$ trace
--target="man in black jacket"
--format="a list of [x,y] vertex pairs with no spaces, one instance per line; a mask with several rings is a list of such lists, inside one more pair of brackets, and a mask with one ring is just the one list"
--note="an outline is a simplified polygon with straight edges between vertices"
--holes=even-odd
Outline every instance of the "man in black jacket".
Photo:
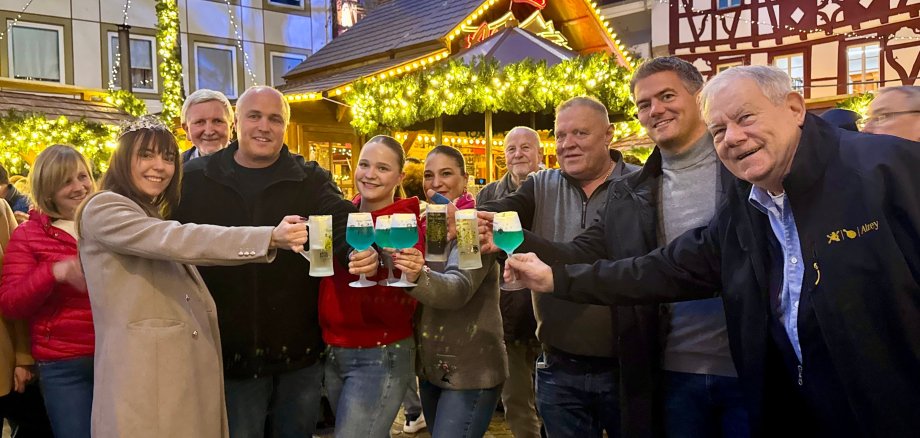
[[[200,267],[199,271],[216,301],[220,325],[230,437],[260,437],[264,433],[268,412],[272,413],[272,437],[310,437],[315,427],[322,387],[321,336],[318,321],[318,278],[308,276],[309,265],[299,253],[279,253],[271,264],[249,264],[232,267]],[[263,225],[279,221],[285,215],[333,215],[333,252],[353,274],[376,272],[377,253],[371,249],[353,254],[350,263],[345,235],[347,214],[357,209],[344,199],[327,171],[314,162],[305,162],[302,156],[291,154],[283,143],[284,132],[290,117],[290,108],[280,93],[269,87],[251,87],[237,101],[237,141],[211,155],[190,161],[184,167],[182,200],[174,219],[179,221],[227,226]]]
[[[709,226],[688,231],[665,247],[641,257],[617,261],[603,260],[590,265],[545,265],[532,254],[517,256],[506,263],[531,289],[578,302],[617,304],[688,300],[713,296],[713,290],[722,290],[732,354],[745,392],[753,433],[765,436],[913,436],[920,427],[920,274],[920,150],[914,141],[841,131],[806,113],[802,96],[792,90],[788,75],[772,67],[749,66],[730,69],[711,80],[702,90],[703,113],[721,161],[739,180],[730,181],[725,199]],[[591,228],[571,246],[589,252],[599,227]]]

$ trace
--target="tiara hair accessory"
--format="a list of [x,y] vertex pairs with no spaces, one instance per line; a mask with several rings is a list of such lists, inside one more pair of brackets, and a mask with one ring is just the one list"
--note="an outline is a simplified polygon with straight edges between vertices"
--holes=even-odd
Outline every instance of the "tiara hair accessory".
[[119,135],[119,138],[127,134],[141,129],[160,130],[170,132],[169,128],[156,116],[152,115],[144,115],[122,125]]

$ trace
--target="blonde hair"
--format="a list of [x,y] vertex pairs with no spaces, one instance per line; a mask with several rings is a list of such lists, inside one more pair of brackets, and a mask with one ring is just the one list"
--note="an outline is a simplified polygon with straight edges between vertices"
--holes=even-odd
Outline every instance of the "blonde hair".
[[64,186],[68,178],[82,165],[90,177],[91,183],[91,191],[96,191],[96,184],[92,177],[91,167],[87,159],[72,146],[68,145],[55,144],[42,151],[37,157],[31,170],[29,177],[33,202],[36,208],[54,218],[62,218],[61,212],[55,204],[53,198],[55,193]]

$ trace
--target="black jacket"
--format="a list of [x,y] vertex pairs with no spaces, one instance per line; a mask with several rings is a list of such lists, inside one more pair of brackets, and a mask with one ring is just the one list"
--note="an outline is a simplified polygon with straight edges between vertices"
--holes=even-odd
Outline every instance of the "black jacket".
[[[226,377],[237,378],[259,376],[302,368],[315,362],[322,350],[322,344],[318,319],[318,295],[320,279],[308,276],[309,264],[301,255],[281,249],[271,264],[249,264],[231,267],[198,267],[217,304]],[[239,145],[235,142],[214,154],[189,161],[184,167],[182,198],[174,217],[177,221],[230,226],[257,225],[277,225],[285,215],[333,215],[334,253],[347,265],[348,246],[344,239],[348,213],[356,211],[354,205],[344,199],[327,171],[314,162],[306,162],[300,155],[292,155],[285,146],[281,149],[280,162],[274,180],[257,199],[253,211],[248,211],[236,186],[233,156]]]
[[197,147],[193,145],[192,147],[185,151],[181,154],[181,159],[183,164],[187,162],[192,158],[192,154],[196,151]]
[[[772,231],[767,217],[749,203],[751,184],[736,179],[726,187],[726,197],[709,226],[690,231],[646,256],[618,261],[603,260],[589,265],[553,265],[556,296],[579,302],[622,304],[685,300],[713,296],[713,290],[723,290],[731,350],[748,403],[754,433],[767,436],[799,433],[794,417],[804,412],[792,406],[795,396],[808,391],[811,376],[834,372],[838,378],[845,408],[817,418],[815,407],[805,413],[821,432],[838,431],[838,422],[851,422],[854,426],[841,435],[870,436],[914,436],[920,428],[920,207],[920,144],[894,137],[860,134],[836,129],[816,117],[808,115],[789,175],[782,182],[794,214],[805,262],[802,296],[813,302],[815,331],[800,332],[806,378],[798,389],[794,377],[787,374],[770,331],[776,320],[770,304]],[[833,370],[811,370],[807,351],[818,345],[826,349]]]
[[[503,291],[500,297],[500,306],[504,332],[504,339],[506,343],[516,342],[527,343],[536,343],[536,330],[537,324],[535,319],[530,289],[513,291]],[[504,177],[487,185],[477,194],[476,203],[478,205],[506,196],[514,192],[517,188],[512,186],[510,170]],[[503,267],[504,253],[502,253],[500,262]]]

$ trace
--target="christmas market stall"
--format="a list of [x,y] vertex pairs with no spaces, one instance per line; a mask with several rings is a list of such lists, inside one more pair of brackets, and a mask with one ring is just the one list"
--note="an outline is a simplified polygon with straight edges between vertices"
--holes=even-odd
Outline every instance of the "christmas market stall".
[[379,133],[391,134],[401,141],[409,156],[422,159],[434,145],[447,144],[460,148],[467,158],[467,168],[480,186],[504,173],[503,134],[516,125],[530,126],[540,131],[547,167],[555,166],[554,142],[552,138],[553,107],[574,95],[594,95],[608,106],[619,138],[637,133],[638,127],[630,115],[635,112],[629,99],[628,81],[634,60],[624,49],[595,4],[580,0],[396,0],[369,13],[365,18],[289,72],[281,89],[293,108],[287,141],[294,150],[330,169],[345,193],[353,192],[350,177],[362,140]]

